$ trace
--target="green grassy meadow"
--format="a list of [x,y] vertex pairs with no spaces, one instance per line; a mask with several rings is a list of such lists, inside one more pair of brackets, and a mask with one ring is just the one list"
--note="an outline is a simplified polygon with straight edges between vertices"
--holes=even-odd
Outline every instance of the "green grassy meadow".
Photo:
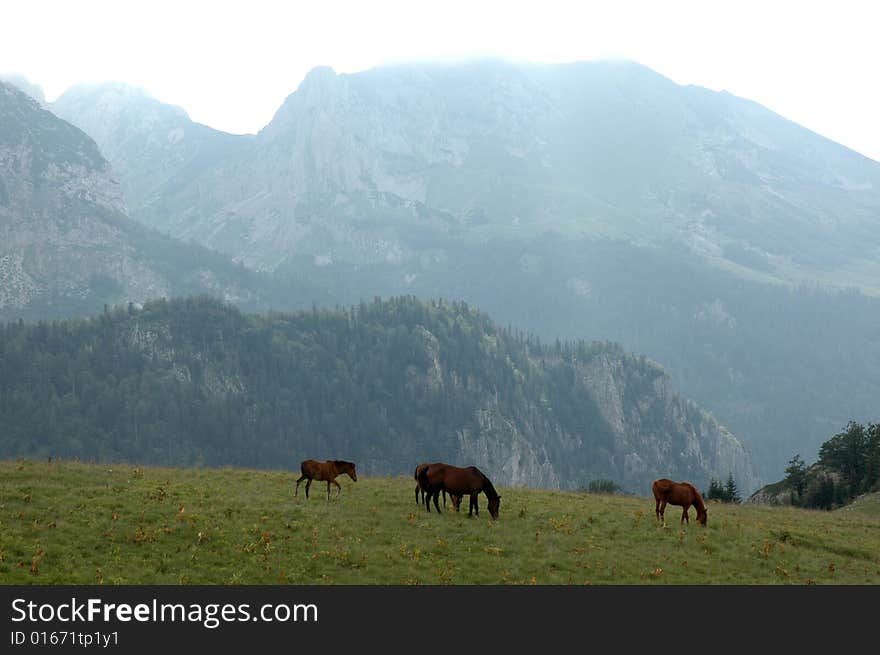
[[502,496],[500,520],[491,522],[482,494],[480,518],[468,519],[466,499],[461,513],[429,514],[415,504],[412,478],[340,478],[342,496],[326,501],[326,484],[313,482],[310,500],[293,497],[295,473],[233,469],[181,469],[20,460],[0,462],[0,584],[704,584],[880,584],[880,496],[865,497],[846,509],[830,512],[789,508],[710,504],[708,527],[679,525],[680,508],[668,507],[666,528],[656,522],[652,497],[598,495],[517,488],[498,488]]

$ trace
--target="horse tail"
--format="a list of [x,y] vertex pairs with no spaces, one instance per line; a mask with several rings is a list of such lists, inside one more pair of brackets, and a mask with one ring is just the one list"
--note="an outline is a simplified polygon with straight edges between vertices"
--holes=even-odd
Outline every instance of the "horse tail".
[[428,486],[428,482],[427,475],[429,466],[425,466],[417,469],[415,477],[419,484],[422,489],[427,490]]

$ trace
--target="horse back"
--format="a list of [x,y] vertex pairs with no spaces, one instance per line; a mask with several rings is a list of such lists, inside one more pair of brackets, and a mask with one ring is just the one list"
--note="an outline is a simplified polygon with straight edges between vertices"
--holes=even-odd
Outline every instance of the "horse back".
[[442,488],[449,492],[460,495],[474,493],[482,489],[485,477],[477,468],[472,466],[464,468],[444,463],[437,463],[429,466],[422,474],[419,480],[424,480],[429,487]]
[[311,459],[302,461],[301,466],[301,470],[302,474],[310,478],[318,480],[324,480],[328,471],[329,463]]
[[652,489],[655,499],[660,500],[666,498],[674,487],[675,483],[669,479],[662,478],[654,481],[652,485]]

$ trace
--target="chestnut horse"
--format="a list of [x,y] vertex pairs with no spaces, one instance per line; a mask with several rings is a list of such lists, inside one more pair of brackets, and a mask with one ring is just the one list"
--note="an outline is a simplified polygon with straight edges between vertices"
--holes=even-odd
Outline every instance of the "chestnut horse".
[[[421,485],[419,478],[420,472],[427,468],[430,464],[426,463],[421,463],[416,468],[414,472],[414,478],[417,482],[415,489],[415,500],[417,504],[420,504],[419,495],[421,491],[421,502],[424,502],[427,491]],[[462,496],[450,494],[453,504],[454,509],[458,512]],[[447,494],[446,490],[443,490],[443,506],[446,507],[446,498]]]
[[310,486],[313,480],[327,481],[327,497],[329,502],[330,496],[331,483],[336,485],[338,497],[341,492],[341,487],[335,479],[338,475],[346,473],[353,481],[357,482],[356,467],[354,463],[341,460],[332,460],[323,462],[309,458],[301,463],[301,476],[297,481],[295,495],[298,495],[299,484],[306,478],[305,496],[308,500]]
[[462,468],[443,463],[435,463],[421,470],[418,478],[421,487],[426,490],[427,496],[425,500],[426,509],[430,513],[430,502],[432,498],[437,512],[440,513],[438,498],[440,492],[444,491],[452,495],[455,503],[455,496],[462,498],[465,494],[470,496],[469,515],[479,514],[478,495],[481,491],[487,495],[490,515],[494,519],[498,518],[501,497],[497,492],[491,482],[480,470],[473,466]]
[[691,484],[687,482],[675,482],[666,478],[655,480],[652,485],[653,494],[656,502],[655,511],[658,519],[665,523],[664,513],[667,503],[683,507],[681,523],[689,522],[688,510],[692,504],[696,509],[698,522],[705,527],[707,520],[707,509],[704,501],[698,490]]

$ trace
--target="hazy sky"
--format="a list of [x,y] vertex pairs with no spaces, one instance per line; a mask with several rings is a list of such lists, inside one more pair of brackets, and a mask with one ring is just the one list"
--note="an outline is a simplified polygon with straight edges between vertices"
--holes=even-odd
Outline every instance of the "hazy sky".
[[750,98],[817,132],[880,161],[880,3],[873,1],[680,1],[671,0],[586,2],[494,0],[380,0],[303,2],[151,0],[1,1],[0,72],[19,72],[43,87],[49,101],[77,82],[123,81],[144,88],[160,100],[184,107],[193,119],[229,132],[255,132],[266,124],[284,99],[315,65],[329,65],[339,72],[355,72],[389,61],[491,55],[518,60],[557,62],[613,57],[636,60],[683,84],[696,84]]

